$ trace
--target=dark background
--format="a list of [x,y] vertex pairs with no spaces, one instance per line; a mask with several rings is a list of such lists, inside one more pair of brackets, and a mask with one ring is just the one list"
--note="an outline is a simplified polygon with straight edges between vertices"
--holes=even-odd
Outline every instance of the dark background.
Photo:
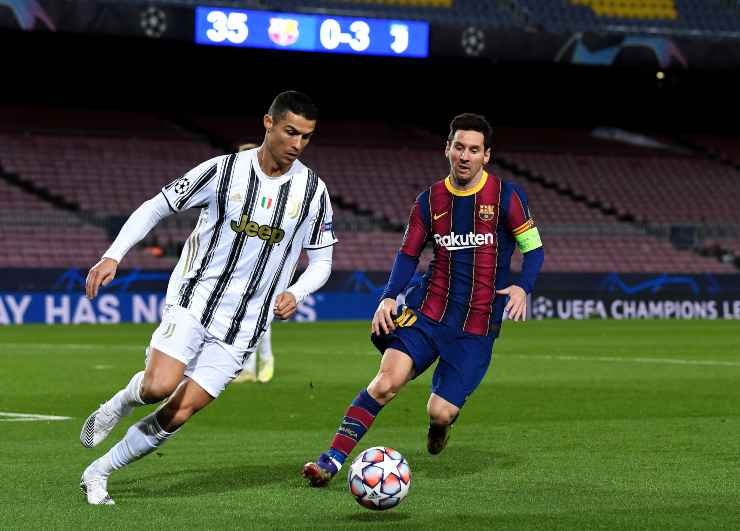
[[559,127],[609,125],[653,131],[737,132],[740,72],[704,70],[668,71],[664,80],[657,80],[655,68],[587,67],[548,63],[494,64],[488,59],[441,58],[425,60],[401,60],[390,58],[367,58],[199,46],[186,42],[76,34],[5,32],[0,32],[2,55],[2,104],[49,104],[57,106],[151,111],[166,114],[189,112],[253,116],[263,114],[265,106],[279,90],[294,89],[308,92],[320,107],[323,118],[350,119],[370,118],[416,124],[444,133],[448,117],[460,112],[484,112],[496,125]]

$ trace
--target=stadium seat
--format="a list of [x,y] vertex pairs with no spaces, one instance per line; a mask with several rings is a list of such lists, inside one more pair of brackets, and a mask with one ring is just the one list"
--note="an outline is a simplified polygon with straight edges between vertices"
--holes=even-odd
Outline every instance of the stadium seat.
[[[595,140],[576,130],[559,130],[555,136],[536,130],[521,132],[504,130],[497,134],[496,156],[538,175],[539,182],[530,181],[495,163],[489,167],[497,176],[517,184],[526,194],[546,245],[545,271],[683,272],[691,271],[732,272],[732,266],[671,247],[667,238],[653,236],[572,198],[571,192],[623,214],[632,214],[659,227],[679,223],[700,223],[706,219],[740,225],[740,214],[735,207],[740,201],[735,169],[690,156],[663,155]],[[2,182],[1,207],[14,219],[1,234],[7,248],[22,247],[22,252],[0,256],[0,265],[89,267],[111,242],[106,230],[91,219],[123,218],[162,186],[197,163],[220,153],[197,139],[127,134],[114,136],[102,132],[84,134],[56,131],[37,133],[0,132],[0,162],[3,168],[81,206],[82,218],[62,211],[33,195]],[[385,124],[371,124],[364,130],[351,122],[321,124],[328,137],[311,145],[302,159],[318,170],[333,196],[335,229],[341,241],[335,251],[334,268],[348,270],[388,270],[401,241],[401,232],[417,194],[450,171],[439,138],[419,132],[408,135],[412,140],[401,148],[382,143],[394,134]],[[139,246],[126,257],[125,266],[167,270],[175,265],[178,251],[196,224],[197,211],[167,218],[145,239],[145,245],[155,243],[169,252],[158,258]],[[16,212],[41,212],[39,217],[54,216],[55,223],[42,231]],[[228,138],[232,120],[196,117],[210,128],[223,128]],[[347,145],[350,131],[360,130],[369,138],[353,137],[354,145]],[[426,252],[419,267],[425,269],[431,256]],[[521,261],[515,254],[514,267],[520,267]],[[40,152],[46,153],[43,161],[36,156]]]

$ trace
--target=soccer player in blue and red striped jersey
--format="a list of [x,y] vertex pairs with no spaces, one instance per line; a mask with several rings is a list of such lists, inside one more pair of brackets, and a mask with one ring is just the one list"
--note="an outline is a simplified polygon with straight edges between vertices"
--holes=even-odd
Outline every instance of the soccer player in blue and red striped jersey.
[[[451,427],[468,398],[481,382],[490,364],[494,340],[498,336],[504,313],[513,321],[526,320],[526,295],[531,292],[544,260],[542,242],[528,207],[526,196],[520,188],[487,172],[484,167],[491,157],[492,128],[483,116],[463,113],[452,120],[445,152],[450,166],[450,176],[432,185],[418,196],[411,213],[408,226],[381,301],[372,321],[372,342],[383,353],[379,371],[368,387],[360,392],[347,410],[327,452],[303,467],[302,474],[314,486],[323,486],[336,474],[383,407],[391,401],[408,381],[423,373],[437,360],[427,411],[430,420],[426,447],[432,455],[445,449]],[[427,273],[405,293],[405,308],[397,308],[396,297],[405,290],[417,267],[420,255],[428,242],[433,244],[434,258]],[[510,264],[516,246],[524,255],[522,274],[515,283],[511,283]]]

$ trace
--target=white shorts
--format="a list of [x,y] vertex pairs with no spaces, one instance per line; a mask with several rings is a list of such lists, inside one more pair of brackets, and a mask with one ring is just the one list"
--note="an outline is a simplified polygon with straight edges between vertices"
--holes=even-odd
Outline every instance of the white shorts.
[[[185,375],[200,385],[209,395],[216,398],[241,371],[244,360],[251,354],[230,345],[215,337],[204,328],[198,319],[186,309],[173,305],[166,308],[160,325],[153,333],[150,343],[150,348],[154,348],[179,361],[186,365]],[[147,350],[147,364],[150,351]]]

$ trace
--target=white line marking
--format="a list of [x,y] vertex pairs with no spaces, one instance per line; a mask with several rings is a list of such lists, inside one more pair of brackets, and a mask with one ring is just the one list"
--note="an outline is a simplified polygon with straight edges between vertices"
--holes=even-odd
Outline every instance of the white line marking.
[[600,357],[579,356],[567,355],[514,355],[518,358],[535,359],[571,361],[596,361],[626,363],[663,364],[686,365],[713,366],[740,367],[740,362],[711,360],[695,360],[664,358],[648,358]]
[[[36,349],[59,350],[83,350],[106,351],[110,349],[111,345],[89,344],[63,343],[54,343],[50,344],[40,343],[0,343],[4,347],[8,349]],[[131,345],[119,345],[115,346],[115,350],[125,350],[140,351],[145,349],[146,343],[142,341],[142,345],[137,346]]]
[[[563,355],[511,355],[494,353],[494,357],[513,357],[525,359],[535,359],[569,361],[595,361],[625,363],[663,364],[700,366],[713,366],[740,367],[740,361],[698,360],[671,358],[650,358],[642,357],[638,358],[585,356]],[[1,345],[10,349],[39,349],[105,351],[110,349],[110,345],[64,343],[51,344],[37,343],[0,343]],[[143,342],[140,346],[128,345],[116,345],[114,350],[141,351],[145,349]],[[351,354],[366,354],[378,356],[378,352],[374,350],[355,351]],[[305,347],[304,353],[326,353],[326,351],[313,349]],[[346,355],[347,351],[340,354]]]
[[46,421],[53,421],[68,420],[73,417],[60,416],[20,413],[0,412],[0,423],[1,421],[9,422],[23,422]]

